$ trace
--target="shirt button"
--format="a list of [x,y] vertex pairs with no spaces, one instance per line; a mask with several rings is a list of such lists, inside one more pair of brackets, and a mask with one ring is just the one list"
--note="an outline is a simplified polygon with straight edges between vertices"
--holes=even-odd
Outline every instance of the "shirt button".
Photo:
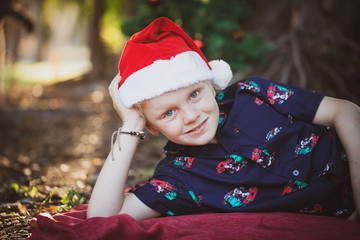
[[292,173],[294,176],[298,176],[300,172],[298,172],[300,171],[296,169],[295,170],[294,169]]

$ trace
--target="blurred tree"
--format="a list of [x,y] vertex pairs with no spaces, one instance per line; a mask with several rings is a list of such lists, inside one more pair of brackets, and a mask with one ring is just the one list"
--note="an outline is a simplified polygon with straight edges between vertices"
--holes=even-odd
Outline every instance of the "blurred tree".
[[[133,8],[134,2],[133,0],[120,0],[116,1],[110,0],[102,1],[104,0],[93,0],[93,8],[91,20],[89,28],[89,44],[91,55],[91,60],[93,67],[88,76],[89,80],[97,80],[107,78],[107,74],[111,75],[114,74],[107,71],[109,63],[109,58],[108,54],[114,50],[119,51],[119,47],[123,47],[123,39],[115,32],[111,30],[114,23],[120,24],[126,16],[131,16],[134,12]],[[110,65],[114,64],[112,61]]]
[[124,37],[119,27],[124,17],[124,11],[126,5],[128,0],[124,1],[115,1],[107,0],[105,6],[105,11],[102,20],[101,39],[104,43],[107,53],[113,53],[118,54],[121,50],[125,41]]
[[102,72],[105,66],[105,56],[104,47],[100,38],[101,22],[105,9],[104,0],[93,0],[93,12],[90,24],[89,31],[89,45],[91,54],[92,70],[89,75],[89,79],[100,80]]
[[[70,23],[65,26],[68,33],[70,29],[79,31],[79,28],[75,28],[75,25],[81,25],[87,27],[86,34],[87,32],[87,44],[90,50],[90,59],[93,66],[92,70],[88,74],[86,78],[90,80],[98,80],[101,76],[102,70],[104,66],[105,62],[105,52],[103,44],[100,36],[101,28],[101,23],[105,10],[105,2],[101,0],[43,0],[48,4],[52,4],[52,7],[63,8],[64,12],[69,12],[69,9],[64,9],[68,6],[76,6],[79,10],[79,12],[75,22],[68,19]],[[58,39],[63,38],[64,32],[63,34],[64,29],[62,30],[60,29],[59,24],[60,19],[56,19],[51,16],[47,16],[49,24],[53,30],[53,33],[50,34],[58,36],[51,36],[55,38],[54,41],[62,41]],[[73,35],[72,38],[76,38]]]
[[5,41],[4,26],[4,20],[2,19],[0,19],[0,108],[4,106],[5,104],[5,95],[4,97],[5,91],[5,72],[4,74],[5,68],[6,49]]
[[[102,78],[102,75],[105,70],[106,62],[106,51],[101,34],[103,27],[103,20],[105,13],[109,10],[108,3],[110,2],[114,5],[120,5],[124,0],[120,1],[86,0],[37,0],[40,1],[44,1],[45,6],[46,6],[53,11],[46,13],[44,8],[43,12],[45,16],[41,19],[41,29],[50,29],[49,36],[44,36],[46,33],[39,37],[42,39],[48,37],[52,38],[53,45],[60,45],[64,44],[64,41],[69,41],[68,37],[71,36],[72,44],[76,43],[76,38],[80,38],[80,36],[86,35],[87,43],[90,51],[90,60],[92,64],[92,70],[86,75],[85,79],[92,81],[96,81]],[[58,12],[59,19],[58,19],[50,14],[54,12],[54,7]],[[64,17],[68,17],[69,19],[64,20]],[[64,21],[68,22],[65,27]]]
[[37,0],[33,1],[34,6],[34,10],[35,22],[37,33],[37,38],[36,53],[35,60],[37,61],[41,61],[42,59],[42,45],[43,45],[46,38],[45,32],[44,29],[44,23],[42,20],[42,15],[41,13],[43,9],[44,1],[46,0]]
[[184,0],[180,1],[172,0],[138,0],[135,7],[136,11],[136,15],[125,20],[121,27],[124,34],[129,36],[142,29],[155,19],[162,16],[168,17],[181,27],[194,39],[205,55],[209,60],[221,58],[228,62],[234,71],[241,71],[245,70],[251,65],[261,63],[265,61],[268,54],[272,48],[266,43],[261,35],[249,31],[246,27],[246,23],[252,15],[252,9],[246,1],[240,0],[229,0],[225,1],[219,0]]
[[[5,71],[6,49],[5,33],[4,32],[5,19],[11,18],[22,25],[29,32],[33,31],[34,26],[33,22],[29,18],[22,10],[19,6],[15,7],[15,3],[11,0],[2,0],[0,3],[0,107],[3,107],[5,104],[5,76],[4,78]],[[14,40],[18,41],[19,39]]]
[[272,2],[270,9],[267,0],[253,0],[252,4],[255,14],[248,24],[253,29],[265,36],[267,41],[274,45],[274,51],[269,57],[268,63],[260,67],[253,68],[249,74],[255,74],[271,79],[316,90],[330,96],[348,99],[360,105],[360,77],[358,68],[360,64],[360,32],[358,28],[360,21],[360,1],[314,0],[310,1],[292,0],[280,0]]

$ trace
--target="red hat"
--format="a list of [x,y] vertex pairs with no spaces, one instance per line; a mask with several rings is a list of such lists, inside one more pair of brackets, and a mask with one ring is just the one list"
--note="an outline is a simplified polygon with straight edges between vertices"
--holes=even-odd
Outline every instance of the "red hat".
[[232,73],[229,65],[225,62],[221,60],[214,60],[209,63],[191,38],[179,27],[167,18],[161,17],[152,22],[148,27],[132,36],[127,42],[122,54],[119,64],[119,73],[121,77],[119,84],[119,92],[121,100],[126,107],[130,107],[134,104],[145,100],[153,98],[167,92],[179,89],[206,80],[210,80],[215,87],[221,89],[225,88],[232,77]]

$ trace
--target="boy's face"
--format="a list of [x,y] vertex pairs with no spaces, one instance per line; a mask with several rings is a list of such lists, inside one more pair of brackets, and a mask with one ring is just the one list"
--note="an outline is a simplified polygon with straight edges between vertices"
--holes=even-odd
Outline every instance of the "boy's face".
[[166,93],[162,95],[146,101],[142,105],[144,115],[147,120],[147,128],[152,134],[157,135],[161,133],[174,143],[185,145],[205,145],[214,139],[218,124],[219,116],[219,109],[215,97],[215,92],[211,86],[205,82],[201,82],[178,90]]

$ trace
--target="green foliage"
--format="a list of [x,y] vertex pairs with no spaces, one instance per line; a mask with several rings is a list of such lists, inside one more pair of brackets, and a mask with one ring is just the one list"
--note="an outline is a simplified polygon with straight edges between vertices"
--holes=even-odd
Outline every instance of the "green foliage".
[[86,197],[84,192],[81,190],[74,190],[72,187],[63,197],[62,201],[65,206],[64,209],[67,210],[73,207],[83,203],[86,201]]
[[16,183],[12,183],[10,187],[17,193],[19,192],[19,185]]
[[101,25],[102,25],[100,35],[107,52],[119,53],[123,47],[126,40],[119,27],[123,19],[123,14],[125,7],[124,1],[118,1],[106,0],[104,5],[106,10],[102,16]]
[[51,202],[52,200],[52,198],[55,192],[55,190],[54,190],[52,191],[51,191],[49,195],[43,200],[41,205],[40,206],[40,210],[41,210],[44,204],[48,202]]
[[32,198],[35,198],[38,192],[37,188],[34,186],[33,186],[29,188],[27,187],[25,187],[23,193],[25,197],[29,197],[28,196]]
[[87,199],[84,192],[81,190],[75,190],[71,188],[64,194],[61,201],[63,205],[54,207],[46,208],[44,209],[43,207],[46,203],[50,203],[52,202],[52,198],[54,195],[56,191],[63,190],[61,189],[56,189],[51,192],[42,202],[40,206],[39,211],[47,210],[49,209],[53,211],[59,212],[63,210],[68,210],[80,204],[85,203]]
[[[87,200],[85,194],[82,190],[74,190],[72,186],[71,188],[66,191],[68,192],[64,194],[62,198],[62,203],[65,205],[60,208],[59,207],[59,211],[63,209],[66,210],[68,210],[75,206],[76,206],[83,203]],[[42,205],[44,205],[45,204],[47,200],[51,201],[52,196],[54,193],[54,191],[49,194],[49,196],[43,201]],[[58,169],[55,168],[55,169],[64,183],[66,187],[67,188],[68,188],[64,178]]]
[[37,197],[38,193],[38,190],[35,185],[36,183],[36,181],[31,181],[29,184],[29,186],[20,186],[16,183],[12,183],[10,186],[11,190],[12,189],[18,194],[22,196],[34,198]]
[[260,35],[247,30],[245,26],[252,14],[252,10],[248,3],[244,0],[184,0],[180,1],[172,0],[138,0],[136,6],[137,14],[133,17],[128,18],[124,20],[121,27],[122,31],[125,35],[130,36],[144,28],[155,19],[162,16],[169,18],[182,27],[193,39],[200,40],[203,44],[202,50],[204,54],[209,60],[216,59],[223,59],[230,64],[234,71],[242,71],[251,65],[262,63],[266,61],[268,55],[271,51],[271,46],[265,42],[264,38]]
[[45,9],[49,10],[49,7],[63,8],[68,6],[70,5],[74,5],[78,6],[80,11],[81,15],[87,16],[91,16],[93,9],[92,4],[93,6],[93,1],[91,0],[46,0],[44,4],[46,6]]
[[[73,187],[69,188],[65,182],[65,180],[59,171],[56,168],[56,170],[63,181],[65,185],[65,188],[57,188],[51,191],[48,195],[42,202],[39,208],[39,211],[48,210],[56,211],[58,212],[62,210],[68,210],[75,206],[86,202],[87,198],[83,190],[75,190]],[[4,194],[8,194],[12,193],[22,197],[22,196],[26,197],[35,198],[43,197],[44,195],[40,193],[36,187],[40,180],[36,179],[31,181],[30,181],[28,186],[22,186],[17,183],[13,183],[9,185],[6,185],[0,182],[0,192]],[[46,203],[51,203],[53,197],[55,193],[60,191],[67,191],[62,197],[61,203],[64,205],[53,207],[47,208],[43,208]]]

